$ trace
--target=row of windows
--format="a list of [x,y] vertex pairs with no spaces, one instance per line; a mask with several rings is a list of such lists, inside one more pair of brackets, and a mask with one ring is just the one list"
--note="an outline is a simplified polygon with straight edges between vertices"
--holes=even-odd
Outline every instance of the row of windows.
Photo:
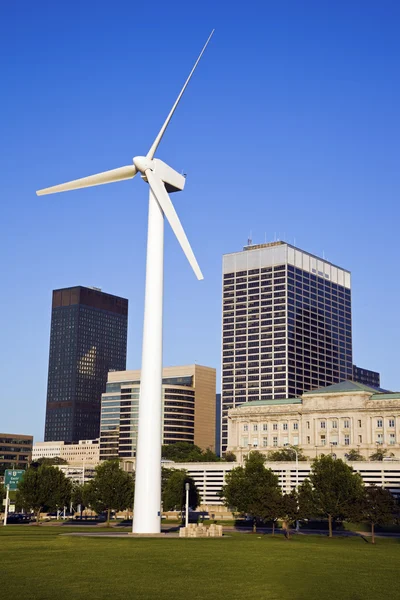
[[[244,423],[242,427],[243,432],[248,432],[250,426],[253,432],[264,431],[268,431],[268,423],[259,424],[255,422],[251,425]],[[325,420],[321,420],[317,421],[317,426],[321,429],[326,429],[328,424],[333,429],[338,429],[339,420],[334,419],[328,422]],[[350,419],[342,419],[342,425],[344,429],[350,429],[351,425]],[[388,418],[387,423],[389,428],[395,428],[395,418]],[[376,420],[376,428],[382,428],[383,426],[384,420],[380,418]],[[283,431],[288,431],[289,425],[286,421],[280,424]],[[298,422],[292,422],[292,429],[297,431],[299,426]],[[278,429],[278,423],[272,423],[272,429],[277,432]],[[357,419],[357,425],[360,429],[362,426],[362,419]],[[311,422],[306,420],[306,428],[311,429]],[[378,434],[378,436],[382,436],[384,434]]]

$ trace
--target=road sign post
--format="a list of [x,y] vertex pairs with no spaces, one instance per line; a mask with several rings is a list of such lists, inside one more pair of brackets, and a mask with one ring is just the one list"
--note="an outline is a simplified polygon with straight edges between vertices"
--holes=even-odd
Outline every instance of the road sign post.
[[4,517],[3,526],[6,526],[7,524],[8,511],[9,497],[9,485],[7,485],[6,488],[6,492],[5,509],[5,513]]
[[7,486],[8,484],[10,492],[11,491],[15,491],[18,489],[18,485],[25,471],[23,470],[15,470],[7,469],[5,472],[4,485]]
[[14,491],[18,489],[18,485],[24,473],[24,470],[13,470],[9,469],[5,471],[4,484],[6,488],[6,494],[5,513],[3,525],[6,526],[7,522],[9,507],[9,492]]

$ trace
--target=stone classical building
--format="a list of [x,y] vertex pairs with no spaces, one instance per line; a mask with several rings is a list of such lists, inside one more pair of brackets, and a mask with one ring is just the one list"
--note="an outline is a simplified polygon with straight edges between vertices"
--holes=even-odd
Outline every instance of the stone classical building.
[[345,458],[350,449],[358,450],[366,458],[376,451],[377,447],[389,450],[388,454],[393,453],[396,457],[400,457],[400,392],[389,393],[352,381],[344,381],[334,385],[304,393],[301,397],[293,398],[251,401],[229,411],[228,424],[228,450],[235,453],[239,461],[253,448],[266,453],[289,444],[300,448],[309,459],[321,454],[331,453],[340,458]]

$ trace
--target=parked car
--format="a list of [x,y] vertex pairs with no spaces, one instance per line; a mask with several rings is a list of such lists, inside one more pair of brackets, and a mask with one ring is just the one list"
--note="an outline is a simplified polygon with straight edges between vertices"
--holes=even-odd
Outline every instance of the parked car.
[[24,514],[20,513],[9,513],[7,517],[7,524],[27,524],[31,522],[31,516],[29,515]]

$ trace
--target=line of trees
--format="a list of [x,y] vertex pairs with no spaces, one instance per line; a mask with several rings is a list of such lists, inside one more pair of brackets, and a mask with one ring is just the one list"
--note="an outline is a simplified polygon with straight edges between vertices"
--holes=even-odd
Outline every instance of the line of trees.
[[392,523],[396,517],[398,509],[397,504],[390,492],[384,488],[372,486],[366,487],[360,475],[344,462],[329,455],[314,459],[310,475],[299,487],[286,494],[282,492],[276,475],[269,469],[265,467],[266,457],[259,452],[255,451],[248,455],[243,466],[236,467],[226,475],[226,483],[220,492],[225,504],[239,514],[245,514],[253,518],[253,531],[256,531],[257,522],[271,522],[274,535],[276,520],[281,520],[289,538],[290,528],[298,520],[322,517],[328,520],[329,537],[332,537],[333,522],[340,520],[347,520],[367,522],[371,526],[372,543],[375,543],[375,526]]
[[[16,498],[17,506],[29,512],[33,511],[38,525],[40,521],[40,514],[44,512],[62,511],[64,507],[72,505],[76,507],[80,505],[81,509],[88,508],[92,509],[97,513],[107,513],[107,527],[110,523],[110,516],[112,511],[133,510],[135,481],[134,474],[122,471],[119,460],[115,459],[103,462],[95,468],[95,477],[85,484],[72,483],[59,468],[42,461],[32,464],[26,471],[20,483]],[[193,510],[200,504],[200,496],[194,481],[184,470],[162,469],[162,501],[164,510],[182,510],[185,504],[185,484],[190,483],[189,505]]]
[[223,458],[218,457],[211,449],[202,450],[199,446],[186,442],[178,442],[176,443],[162,446],[162,457],[167,460],[171,460],[175,462],[218,462],[222,461],[229,462],[236,462],[236,457],[234,453],[230,452],[225,453]]

